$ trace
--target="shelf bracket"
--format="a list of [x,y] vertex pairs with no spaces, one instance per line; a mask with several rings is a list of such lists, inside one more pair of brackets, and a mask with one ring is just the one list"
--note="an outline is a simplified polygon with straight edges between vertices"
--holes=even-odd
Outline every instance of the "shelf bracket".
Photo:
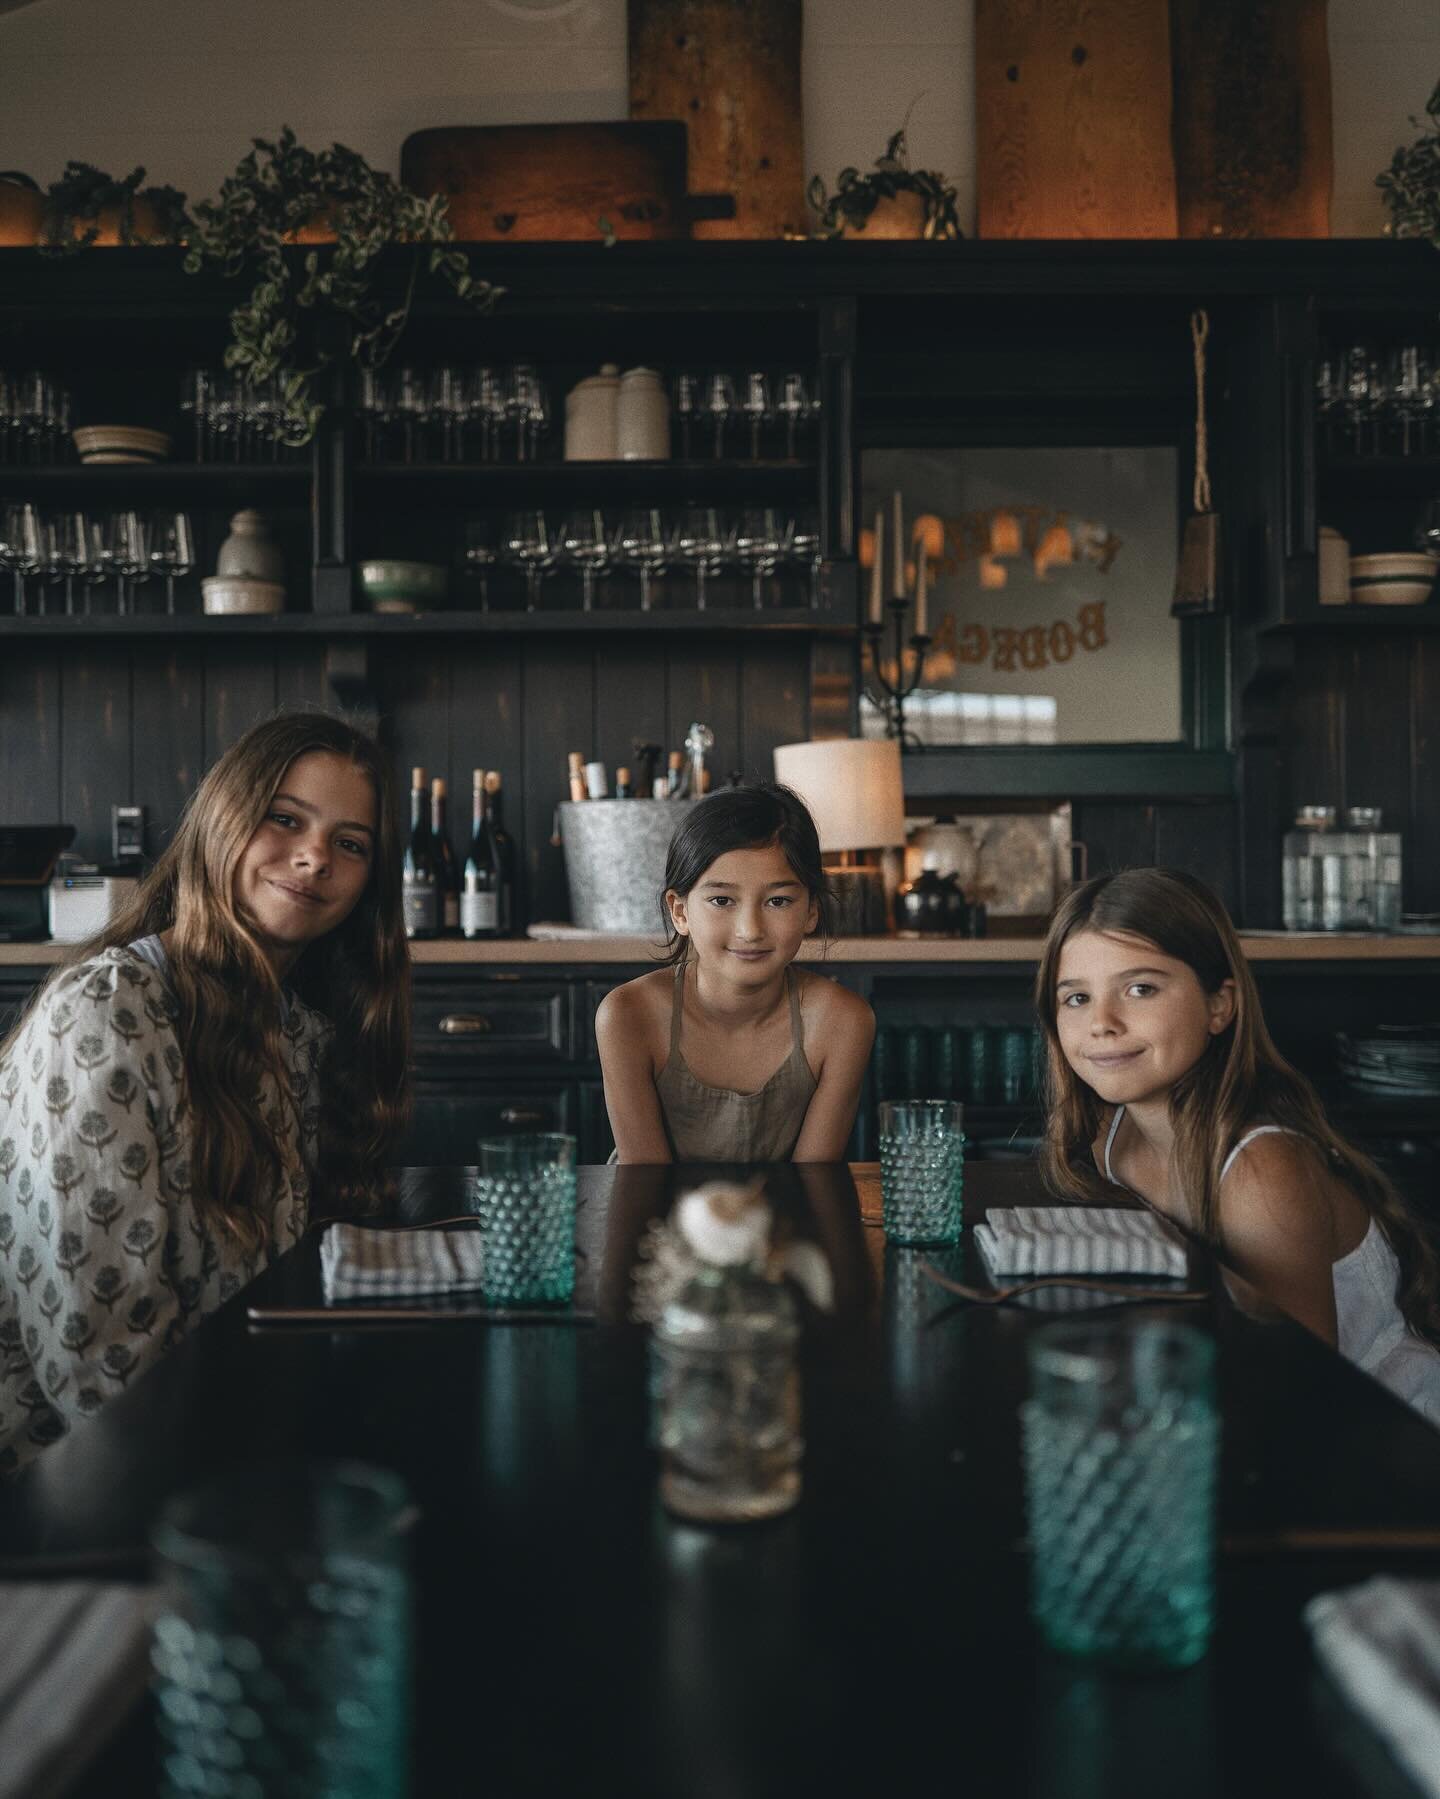
[[328,642],[324,655],[324,675],[331,703],[348,714],[356,724],[374,734],[379,722],[379,698],[371,682],[368,644],[363,641]]

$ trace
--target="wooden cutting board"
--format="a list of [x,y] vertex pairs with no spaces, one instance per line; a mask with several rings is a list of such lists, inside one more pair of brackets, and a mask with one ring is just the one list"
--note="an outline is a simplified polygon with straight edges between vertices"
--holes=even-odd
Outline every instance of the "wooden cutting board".
[[1177,204],[1171,136],[1171,70],[1169,0],[976,0],[976,40],[978,223],[981,238],[1165,238],[1177,235]]
[[1174,136],[1180,236],[1189,237],[1328,237],[1332,176],[1331,86],[1325,0],[1170,0],[1174,78]]
[[421,194],[445,194],[456,236],[463,241],[602,241],[606,220],[616,238],[650,240],[688,238],[691,212],[687,195],[687,129],[681,120],[660,121],[431,128],[411,134],[401,148],[402,183]]
[[735,217],[695,224],[694,237],[773,238],[802,234],[809,228],[804,196],[801,73],[801,0],[627,0],[631,118],[647,120],[681,119],[689,129],[690,179],[696,190],[735,195]]

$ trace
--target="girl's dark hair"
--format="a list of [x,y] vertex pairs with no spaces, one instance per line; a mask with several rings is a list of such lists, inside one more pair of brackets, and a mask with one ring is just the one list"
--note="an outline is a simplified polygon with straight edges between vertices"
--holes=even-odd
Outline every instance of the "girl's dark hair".
[[694,805],[675,833],[669,847],[659,905],[671,966],[686,960],[689,938],[674,932],[666,897],[671,892],[685,898],[718,857],[738,849],[778,847],[818,911],[816,933],[826,938],[831,934],[833,899],[823,868],[816,825],[803,799],[790,787],[769,781],[716,791]]

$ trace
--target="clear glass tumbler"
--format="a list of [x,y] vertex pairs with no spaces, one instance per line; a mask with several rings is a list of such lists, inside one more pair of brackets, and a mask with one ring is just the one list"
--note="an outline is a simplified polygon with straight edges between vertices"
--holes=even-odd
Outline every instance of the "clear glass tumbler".
[[562,1133],[527,1133],[479,1140],[474,1202],[482,1238],[482,1292],[487,1303],[498,1307],[569,1303],[573,1295],[575,1271],[576,1138]]
[[661,1460],[661,1499],[668,1509],[681,1517],[708,1522],[748,1522],[774,1516],[792,1507],[800,1497],[803,1447],[796,1349],[799,1324],[787,1289],[744,1268],[704,1268],[666,1306],[653,1335],[652,1382]]
[[152,1632],[152,1660],[163,1795],[264,1795],[272,1799],[344,1794],[349,1799],[394,1799],[409,1792],[411,1599],[403,1483],[393,1474],[356,1464],[315,1462],[274,1465],[245,1471],[170,1500],[153,1530],[162,1602]]
[[888,1242],[901,1245],[954,1244],[959,1238],[962,1222],[963,1170],[963,1107],[955,1101],[930,1099],[882,1103],[879,1108],[879,1126],[884,1234]]
[[1070,1323],[1038,1330],[1029,1342],[1030,1396],[1021,1409],[1034,1616],[1047,1643],[1062,1652],[1134,1670],[1184,1668],[1203,1656],[1214,1622],[1215,1494],[1219,1427],[1214,1398],[1214,1342],[1191,1327],[1154,1323],[1127,1325]]

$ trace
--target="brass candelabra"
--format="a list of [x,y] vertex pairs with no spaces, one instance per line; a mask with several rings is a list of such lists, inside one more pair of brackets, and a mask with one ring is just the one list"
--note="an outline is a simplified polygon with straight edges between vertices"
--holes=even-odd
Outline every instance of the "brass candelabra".
[[[910,599],[902,597],[886,601],[894,647],[894,680],[887,676],[880,654],[881,640],[887,627],[884,620],[867,620],[863,628],[868,645],[873,684],[867,688],[868,696],[886,718],[886,736],[899,741],[902,752],[921,751],[926,746],[905,724],[904,714],[905,702],[915,691],[921,679],[926,651],[932,640],[929,633],[911,633],[907,640],[905,636],[905,621],[910,609]],[[907,645],[913,653],[913,667],[907,675],[904,656]]]

